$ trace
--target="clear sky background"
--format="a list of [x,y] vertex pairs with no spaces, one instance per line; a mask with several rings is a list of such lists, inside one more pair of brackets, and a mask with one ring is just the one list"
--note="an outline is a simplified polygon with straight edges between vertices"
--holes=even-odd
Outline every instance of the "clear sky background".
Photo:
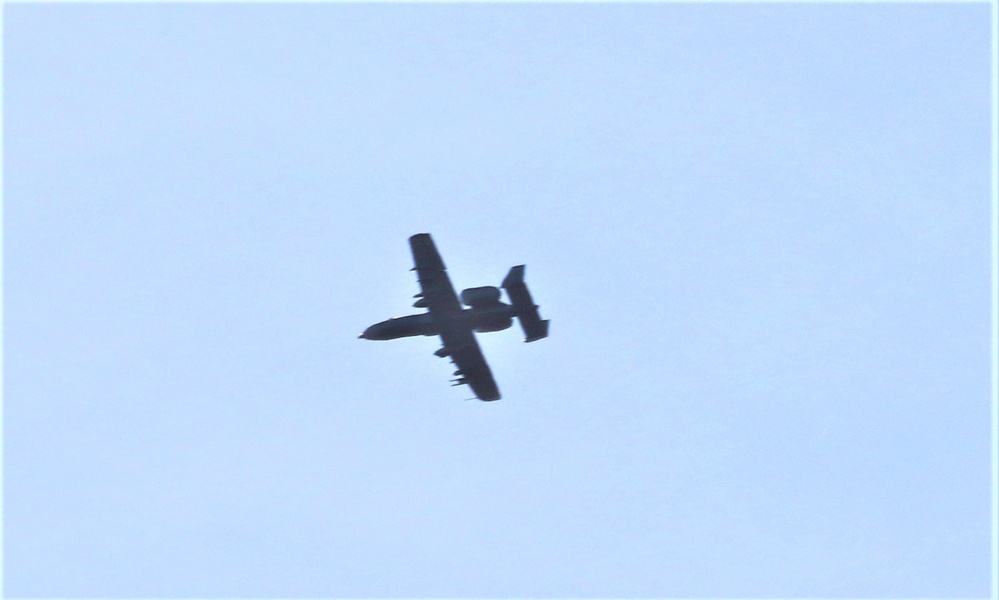
[[[988,4],[296,5],[15,5],[4,6],[4,576],[8,597],[389,597],[393,596],[980,597],[990,594],[990,16]],[[511,265],[527,263],[527,282],[551,327],[551,338],[526,345],[518,328],[478,337],[505,398],[495,403],[467,402],[468,388],[448,388],[450,364],[433,356],[433,337],[373,343],[355,337],[370,323],[408,312],[416,286],[406,237],[432,232],[457,288],[498,284]]]

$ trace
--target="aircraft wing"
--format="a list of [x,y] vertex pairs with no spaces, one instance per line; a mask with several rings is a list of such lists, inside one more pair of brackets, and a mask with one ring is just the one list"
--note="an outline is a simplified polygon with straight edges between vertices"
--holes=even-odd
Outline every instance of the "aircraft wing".
[[479,399],[485,401],[497,400],[501,398],[496,382],[476,340],[472,330],[459,326],[442,328],[441,336],[444,346],[443,350],[449,354],[457,369],[455,375],[460,377],[456,381],[456,385],[468,384]]
[[423,233],[412,235],[409,239],[421,289],[417,306],[425,306],[440,325],[443,348],[437,352],[439,356],[449,356],[456,367],[456,385],[468,384],[478,398],[485,401],[498,400],[500,393],[475,337],[474,332],[458,319],[451,319],[462,313],[462,307],[448,276],[443,262],[430,235]]
[[417,273],[421,291],[418,297],[417,306],[425,306],[436,319],[440,320],[460,313],[462,308],[454,289],[447,274],[445,266],[430,235],[426,233],[419,233],[409,238],[415,265],[414,269]]

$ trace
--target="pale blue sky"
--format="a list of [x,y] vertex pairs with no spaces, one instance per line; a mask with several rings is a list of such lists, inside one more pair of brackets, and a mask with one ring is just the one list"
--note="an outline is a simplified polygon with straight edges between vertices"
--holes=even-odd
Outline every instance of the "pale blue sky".
[[[4,6],[4,592],[10,597],[636,597],[985,597],[990,592],[990,5],[984,4],[335,5],[17,4]],[[478,336],[505,398],[495,403],[466,402],[430,337],[378,343],[355,339],[372,322],[407,312],[416,287],[406,237],[424,231],[433,233],[457,288],[498,284],[510,266],[526,262],[528,285],[552,326],[550,339],[527,345],[517,329]]]

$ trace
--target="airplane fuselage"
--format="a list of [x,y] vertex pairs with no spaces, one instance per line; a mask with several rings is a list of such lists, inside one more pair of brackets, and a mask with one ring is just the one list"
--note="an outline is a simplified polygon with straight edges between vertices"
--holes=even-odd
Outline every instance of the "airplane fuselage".
[[[372,340],[388,340],[414,336],[434,336],[441,335],[442,324],[428,312],[424,313],[391,318],[368,327],[358,338]],[[466,308],[449,318],[447,325],[462,325],[478,332],[490,332],[510,328],[517,309],[510,305],[499,302],[491,305]]]

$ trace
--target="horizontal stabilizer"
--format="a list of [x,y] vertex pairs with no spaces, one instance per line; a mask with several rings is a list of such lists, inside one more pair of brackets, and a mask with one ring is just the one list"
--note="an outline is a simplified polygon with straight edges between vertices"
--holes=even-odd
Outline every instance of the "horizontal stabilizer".
[[519,265],[511,268],[501,284],[501,287],[508,290],[513,286],[525,284],[525,278],[524,276],[526,265]]
[[549,320],[542,320],[525,283],[524,277],[525,265],[519,265],[512,268],[504,279],[501,285],[506,291],[516,312],[519,321],[526,337],[524,342],[531,342],[548,337]]

